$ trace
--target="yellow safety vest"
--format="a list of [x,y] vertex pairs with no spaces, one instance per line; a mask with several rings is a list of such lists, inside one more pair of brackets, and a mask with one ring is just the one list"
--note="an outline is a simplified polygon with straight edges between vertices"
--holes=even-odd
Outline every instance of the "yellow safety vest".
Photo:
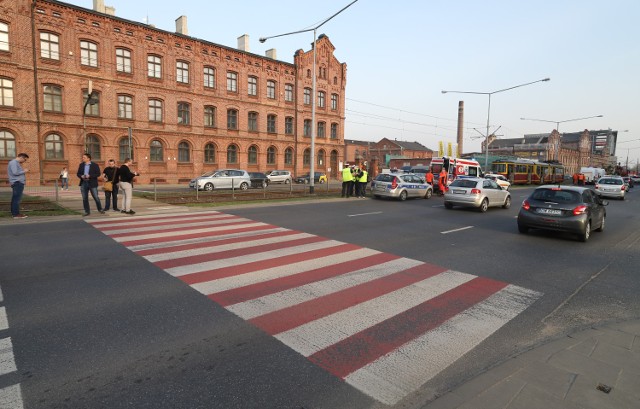
[[368,172],[366,171],[362,171],[362,175],[359,180],[360,183],[366,183],[367,181]]
[[348,182],[353,180],[353,176],[352,175],[351,170],[349,167],[345,167],[342,171],[342,178],[343,182]]

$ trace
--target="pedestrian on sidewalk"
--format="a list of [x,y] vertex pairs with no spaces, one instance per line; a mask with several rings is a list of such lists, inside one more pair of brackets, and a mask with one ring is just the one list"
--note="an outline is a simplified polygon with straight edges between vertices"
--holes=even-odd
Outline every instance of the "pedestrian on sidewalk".
[[105,213],[98,195],[98,179],[101,175],[99,166],[95,163],[91,161],[91,156],[88,152],[82,155],[82,161],[78,167],[77,175],[80,180],[79,187],[80,185],[83,202],[84,212],[83,216],[89,216],[91,211],[90,209],[88,197],[90,193],[96,203],[97,209],[101,215]]
[[350,189],[349,185],[353,183],[353,176],[351,170],[351,168],[346,163],[342,170],[342,188],[341,197],[345,198],[344,197],[348,198],[350,197],[350,193],[349,192]]
[[133,180],[136,176],[140,176],[138,172],[132,172],[130,168],[132,162],[132,158],[126,158],[123,165],[118,169],[119,187],[122,192],[123,198],[121,208],[121,212],[132,215],[136,213],[131,209],[133,185]]
[[68,177],[69,179],[68,171],[66,167],[63,167],[62,171],[60,173],[61,189],[64,190],[68,190]]
[[107,165],[103,171],[103,177],[106,182],[111,182],[111,190],[107,190],[105,187],[105,202],[104,211],[109,211],[111,202],[113,203],[113,211],[121,211],[118,207],[118,192],[119,190],[118,185],[119,181],[118,174],[118,169],[115,160],[109,159]]
[[11,160],[8,164],[7,172],[10,185],[12,189],[11,210],[12,217],[15,219],[27,218],[27,216],[20,213],[20,204],[26,182],[26,174],[30,170],[21,166],[30,157],[25,153],[19,153],[15,159]]

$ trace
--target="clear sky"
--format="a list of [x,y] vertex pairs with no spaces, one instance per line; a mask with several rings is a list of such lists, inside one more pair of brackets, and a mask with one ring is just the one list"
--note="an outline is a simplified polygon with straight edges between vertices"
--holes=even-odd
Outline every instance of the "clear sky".
[[[491,132],[498,127],[498,138],[516,138],[525,134],[550,132],[556,124],[519,119],[523,117],[556,121],[563,121],[599,115],[604,117],[561,123],[559,131],[570,132],[611,128],[619,131],[617,155],[623,163],[628,155],[635,165],[640,153],[640,0],[545,0],[539,1],[479,0],[359,0],[353,5],[320,28],[317,34],[326,34],[336,48],[335,57],[348,65],[345,139],[377,141],[383,137],[419,142],[436,151],[439,141],[455,143],[458,101],[465,100],[464,152],[479,151],[482,135],[486,133],[488,97],[483,95],[441,94],[442,90],[491,92],[548,77],[552,80],[495,94],[491,98]],[[175,18],[187,15],[189,35],[234,48],[240,35],[250,35],[250,52],[263,55],[267,49],[276,48],[278,60],[292,62],[296,49],[310,50],[313,39],[312,32],[272,39],[261,45],[258,38],[311,28],[349,4],[353,0],[246,0],[242,1],[186,0],[178,2],[142,0],[105,0],[106,5],[115,7],[117,17],[153,24],[161,30],[175,31]],[[92,9],[93,0],[69,0],[72,4]]]

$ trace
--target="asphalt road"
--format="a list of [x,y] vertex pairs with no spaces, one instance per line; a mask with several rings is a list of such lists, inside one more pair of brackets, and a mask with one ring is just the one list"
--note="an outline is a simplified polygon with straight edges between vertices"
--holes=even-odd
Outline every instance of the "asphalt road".
[[[16,371],[0,374],[0,391],[19,384],[24,408],[376,408],[385,406],[327,372],[261,330],[233,314],[85,222],[79,221],[15,224],[0,227],[0,253],[3,259],[0,279],[9,328],[0,329],[0,339],[10,338]],[[599,322],[640,316],[639,286],[636,276],[640,245],[638,192],[632,191],[625,202],[610,200],[605,233],[594,233],[588,243],[581,243],[568,236],[538,232],[520,235],[514,223],[519,204],[531,189],[514,189],[512,209],[493,208],[484,214],[462,209],[445,210],[440,199],[401,201],[351,199],[342,201],[224,209],[223,212],[380,251],[511,284],[542,293],[541,298],[483,342],[396,406],[416,409],[483,370],[552,337]]]

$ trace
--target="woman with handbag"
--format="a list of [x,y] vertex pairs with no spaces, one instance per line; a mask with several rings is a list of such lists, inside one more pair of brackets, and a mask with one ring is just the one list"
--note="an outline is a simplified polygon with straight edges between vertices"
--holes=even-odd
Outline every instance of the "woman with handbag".
[[69,177],[68,175],[68,171],[66,167],[63,167],[62,171],[60,172],[60,176],[59,176],[61,183],[61,189],[64,190],[68,190],[69,185],[68,184]]
[[110,209],[110,203],[113,202],[113,211],[120,211],[117,205],[118,201],[118,169],[116,166],[115,160],[109,159],[103,171],[103,175],[104,181],[103,187],[105,194],[105,205],[104,210],[107,211]]
[[132,215],[136,213],[131,209],[133,185],[133,179],[140,174],[137,172],[133,172],[129,169],[132,162],[131,158],[126,158],[123,165],[118,169],[117,175],[119,179],[119,187],[123,194],[123,201],[122,208],[121,212]]

